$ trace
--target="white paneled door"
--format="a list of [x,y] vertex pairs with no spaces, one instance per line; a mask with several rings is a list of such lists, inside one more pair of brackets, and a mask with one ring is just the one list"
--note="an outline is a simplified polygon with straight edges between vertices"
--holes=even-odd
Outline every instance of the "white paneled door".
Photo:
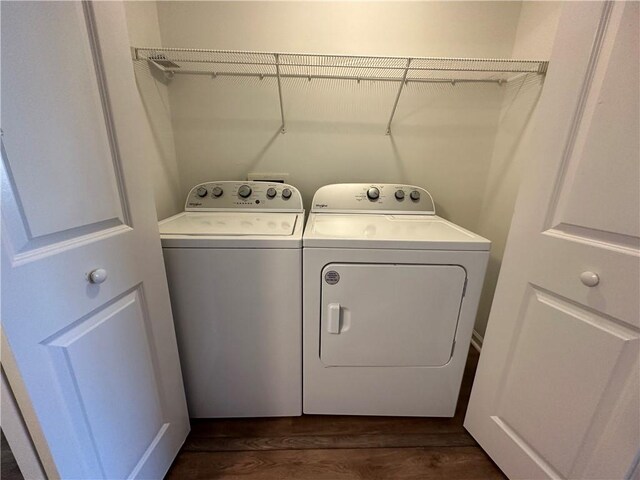
[[639,304],[640,286],[640,203],[639,2],[566,2],[560,23],[548,75],[536,116],[536,126],[528,146],[529,166],[518,200],[465,425],[481,445],[510,478],[571,478],[622,479],[636,474],[640,442],[640,308]]
[[143,155],[145,139],[139,134],[144,113],[135,89],[123,5],[119,2],[2,2],[1,23],[2,97],[2,361],[49,477],[90,479],[162,478],[186,436],[189,425],[155,213]]

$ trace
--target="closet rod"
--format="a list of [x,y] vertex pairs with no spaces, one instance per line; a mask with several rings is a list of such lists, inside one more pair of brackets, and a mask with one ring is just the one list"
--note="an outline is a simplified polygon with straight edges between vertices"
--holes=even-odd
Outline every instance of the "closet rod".
[[[352,76],[304,74],[284,74],[280,73],[280,78],[301,78],[309,80],[316,79],[350,80],[359,82],[363,81],[384,82],[402,82],[406,84],[413,83],[435,83],[450,84],[454,85],[460,83],[495,83],[500,85],[510,82],[506,79],[425,79],[421,78],[415,79],[408,78],[406,79],[400,78],[378,77],[364,76],[360,77]],[[278,74],[262,73],[234,72],[200,71],[198,70],[176,70],[164,69],[162,71],[170,75],[179,74],[184,74],[203,75],[215,77],[220,76],[230,76],[264,78],[277,78]]]

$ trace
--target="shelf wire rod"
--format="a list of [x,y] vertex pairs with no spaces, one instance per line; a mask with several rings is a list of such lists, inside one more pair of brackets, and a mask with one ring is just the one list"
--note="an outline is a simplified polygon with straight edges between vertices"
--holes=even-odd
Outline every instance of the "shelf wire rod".
[[[521,61],[513,61],[515,62],[531,64],[531,68],[523,67],[506,67],[502,68],[451,66],[446,66],[442,65],[430,67],[410,67],[411,71],[427,72],[436,71],[494,73],[537,73],[542,74],[546,73],[547,62]],[[332,68],[341,69],[351,69],[384,70],[389,71],[400,70],[404,71],[407,66],[379,65],[361,65],[331,64],[289,63],[279,63],[284,66],[291,67],[325,69]],[[261,67],[277,67],[276,62],[256,62],[224,60],[206,60],[179,58],[171,58],[170,61],[191,64],[202,64]],[[148,57],[143,59],[156,63],[157,58]],[[505,63],[508,61],[500,61]]]
[[[249,55],[255,57],[271,57],[275,52],[270,53],[259,51],[233,50],[200,49],[192,48],[150,47],[132,47],[134,59],[138,59],[140,51],[149,52],[153,54],[162,53],[208,54],[231,55]],[[361,55],[329,54],[305,53],[278,52],[278,54],[287,58],[293,57],[297,58],[301,57],[325,59],[329,58],[334,59],[361,60],[396,61],[406,61],[407,56],[383,56]],[[470,58],[468,57],[411,57],[417,60],[442,61],[477,62],[491,62],[496,63],[500,62],[521,63],[540,63],[540,60],[524,59]]]
[[[366,76],[360,77],[344,75],[285,74],[281,72],[280,79],[304,79],[310,82],[312,79],[325,80],[336,80],[361,81],[397,83],[403,82],[402,78],[392,77],[378,77]],[[413,78],[404,80],[404,84],[417,83],[433,83],[437,84],[468,83],[508,83],[529,74],[527,72],[508,79],[484,79],[440,78]],[[166,69],[162,71],[173,73],[177,75],[208,75],[236,77],[253,77],[261,79],[270,78],[278,78],[275,73],[228,72],[196,70],[170,70]]]
[[406,83],[408,73],[412,58],[408,58],[406,64],[401,83],[400,83],[391,114],[388,122],[387,127],[386,134],[391,136],[391,125],[398,105],[401,94]]
[[[442,62],[438,65],[421,67],[416,65],[410,70],[423,71],[459,71],[482,72],[527,73],[546,73],[548,61],[520,59],[481,59],[459,58],[413,57],[417,60],[425,61]],[[166,60],[188,63],[203,63],[237,65],[268,66],[276,66],[273,62],[256,60],[202,59],[179,55],[183,53],[187,55],[195,53],[228,54],[249,54],[259,57],[274,55],[260,52],[225,51],[172,48],[150,48],[132,47],[132,59],[137,60],[157,60],[154,56],[167,54]],[[332,62],[328,63],[314,63],[290,61],[286,61],[280,64],[293,67],[340,68],[355,68],[393,70],[404,70],[404,66],[389,64],[349,64]],[[406,57],[378,57],[335,55],[301,54],[274,54],[278,55],[284,55],[285,59],[289,57],[325,58],[367,61],[395,61],[406,60]],[[530,65],[530,67],[511,67],[502,68],[458,66],[447,66],[447,63],[457,63],[472,65],[485,64]],[[142,57],[140,51],[147,52]]]
[[281,132],[282,134],[286,133],[285,122],[285,118],[284,114],[282,93],[281,80],[280,67],[279,58],[279,54],[274,54],[275,60],[276,71],[278,91],[279,97],[279,101],[282,125],[281,126]]

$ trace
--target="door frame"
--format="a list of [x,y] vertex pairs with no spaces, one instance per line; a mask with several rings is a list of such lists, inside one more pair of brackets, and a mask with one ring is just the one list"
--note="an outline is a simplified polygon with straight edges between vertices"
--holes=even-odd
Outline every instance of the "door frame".
[[[42,478],[55,479],[60,477],[47,442],[41,428],[14,358],[13,352],[0,325],[0,363],[4,373],[2,381],[2,389],[8,388],[13,397],[15,404],[8,409],[3,404],[2,415],[4,424],[5,414],[9,414],[9,420],[14,426],[11,431],[21,432],[27,437],[28,442],[15,438],[24,447],[17,450],[11,450],[16,458],[20,458],[27,464],[30,471],[42,471]],[[3,430],[8,439],[7,431]],[[3,400],[5,397],[5,392],[3,392]],[[6,384],[4,376],[6,374]]]
[[19,470],[25,478],[37,480],[46,479],[44,472],[27,428],[25,424],[3,369],[0,369],[0,387],[2,399],[0,403],[2,404],[3,408],[1,419],[3,436],[6,440],[11,454]]

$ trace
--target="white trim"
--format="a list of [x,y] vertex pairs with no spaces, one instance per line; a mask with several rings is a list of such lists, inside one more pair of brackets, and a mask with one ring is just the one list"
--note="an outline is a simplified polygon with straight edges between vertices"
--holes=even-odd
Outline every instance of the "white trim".
[[[7,384],[10,388],[20,414],[29,435],[36,454],[45,473],[43,478],[54,479],[60,479],[59,474],[43,432],[18,368],[12,351],[7,339],[2,328],[0,328],[1,354],[1,360],[3,376],[6,376]],[[14,457],[18,458],[14,450]]]
[[20,471],[25,479],[34,480],[47,480],[32,441],[6,377],[4,370],[0,372],[1,378],[1,395],[2,413],[1,417],[2,429]]
[[471,341],[471,345],[479,352],[481,352],[483,341],[484,340],[482,335],[480,335],[474,328],[472,335]]

